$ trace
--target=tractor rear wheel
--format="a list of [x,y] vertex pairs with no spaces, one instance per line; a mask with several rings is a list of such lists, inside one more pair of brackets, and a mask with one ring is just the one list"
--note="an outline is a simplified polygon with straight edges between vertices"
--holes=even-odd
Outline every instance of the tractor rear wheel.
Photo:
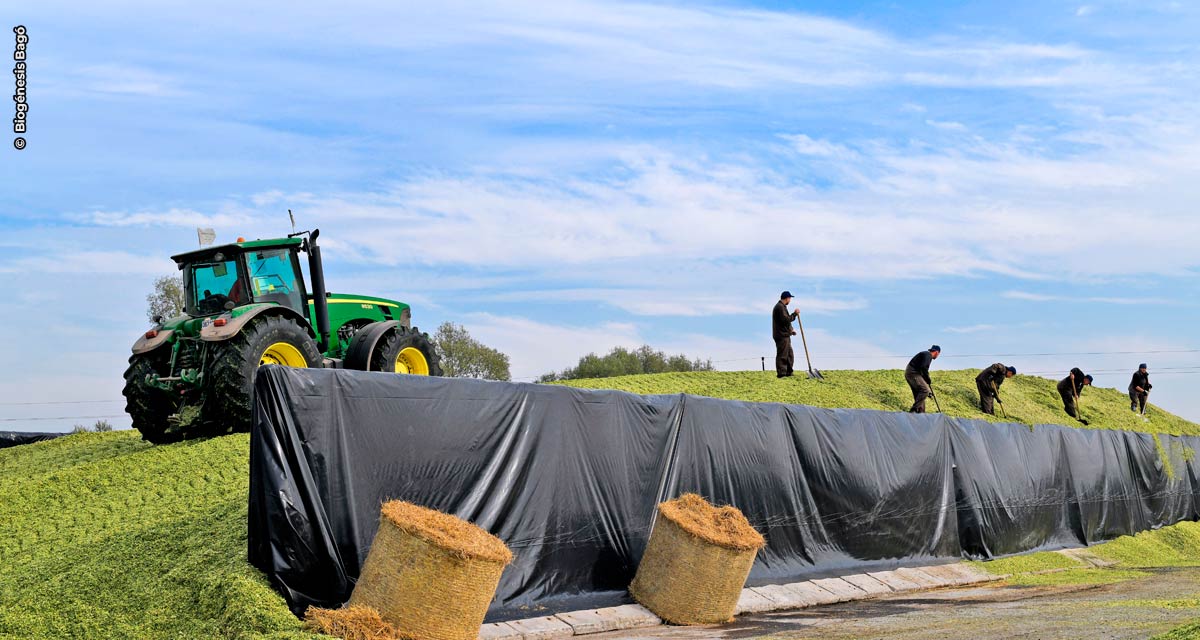
[[416,327],[409,329],[400,326],[380,340],[371,359],[371,370],[407,374],[441,376],[442,372],[440,365],[439,358],[428,334],[420,332]]
[[209,373],[211,386],[202,419],[208,436],[250,430],[254,379],[259,366],[269,364],[306,368],[318,368],[322,366],[323,358],[315,342],[305,329],[295,322],[281,316],[265,315],[253,319],[237,336],[218,344]]
[[177,410],[178,400],[168,393],[147,384],[146,380],[149,375],[166,375],[168,347],[146,353],[133,355],[129,360],[129,366],[124,375],[125,382],[123,394],[126,399],[126,411],[132,419],[132,427],[141,432],[143,439],[155,444],[162,444],[176,442],[184,438],[186,434],[170,431],[168,417]]

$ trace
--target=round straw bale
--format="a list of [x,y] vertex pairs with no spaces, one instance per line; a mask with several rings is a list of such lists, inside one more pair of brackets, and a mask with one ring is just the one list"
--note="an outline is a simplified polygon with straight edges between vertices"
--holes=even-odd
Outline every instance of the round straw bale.
[[496,589],[503,569],[512,560],[512,554],[501,540],[472,524],[453,516],[401,501],[389,501],[382,506],[380,525],[348,604],[372,607],[402,635],[429,640],[472,640],[476,638]]
[[715,507],[698,495],[687,494],[658,506],[659,515],[630,590],[634,598],[664,620],[676,624],[705,624],[727,622],[733,618],[741,591],[752,567],[757,552],[766,542],[739,510],[731,506]]

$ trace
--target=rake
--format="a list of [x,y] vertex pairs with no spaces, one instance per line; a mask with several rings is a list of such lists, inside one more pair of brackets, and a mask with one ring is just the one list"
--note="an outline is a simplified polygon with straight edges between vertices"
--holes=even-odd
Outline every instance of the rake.
[[796,318],[800,331],[808,369],[808,378],[813,379],[824,380],[824,378],[820,371],[813,368],[807,345],[805,334],[800,316],[798,308],[796,311]]

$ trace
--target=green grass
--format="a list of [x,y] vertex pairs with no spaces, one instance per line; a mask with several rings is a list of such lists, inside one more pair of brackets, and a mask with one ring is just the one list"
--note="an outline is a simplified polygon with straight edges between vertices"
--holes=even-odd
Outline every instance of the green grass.
[[47,442],[0,450],[0,522],[5,523],[0,540],[0,638],[319,638],[300,631],[300,625],[281,599],[246,561],[246,534],[249,440],[246,434],[158,447],[144,443],[134,431],[72,435]]
[[1200,566],[1200,522],[1182,522],[1172,526],[1150,531],[1141,532],[1133,536],[1123,536],[1104,544],[1092,547],[1090,551],[1103,558],[1119,562],[1123,567],[1142,568],[1191,566]]
[[1190,623],[1183,625],[1167,633],[1156,636],[1152,640],[1200,640],[1200,621],[1195,621]]
[[[824,371],[825,381],[808,380],[802,372],[791,378],[777,379],[773,372],[701,372],[671,373],[574,380],[557,383],[580,388],[613,389],[642,394],[668,394],[683,393],[727,399],[801,404],[827,408],[858,408],[905,412],[912,404],[911,393],[900,370],[864,371],[841,371]],[[1008,418],[1001,418],[999,405],[996,417],[987,416],[978,409],[978,397],[974,381],[977,370],[934,370],[932,376],[934,389],[943,411],[949,415],[1003,422],[1082,426],[1065,414],[1054,381],[1032,376],[1018,375],[1002,384],[1001,395]],[[1151,406],[1149,424],[1129,410],[1128,394],[1114,389],[1088,387],[1081,396],[1082,412],[1090,427],[1181,435],[1200,435],[1200,425],[1168,413],[1156,406]],[[1179,451],[1186,460],[1195,454],[1191,451]],[[934,404],[931,399],[926,406],[933,412]]]
[[1076,569],[1081,566],[1079,562],[1062,554],[1054,552],[1040,552],[1028,554],[1013,556],[987,561],[970,563],[995,575],[1017,575],[1056,570]]
[[1015,575],[1007,581],[1011,584],[1021,586],[1093,585],[1111,584],[1153,575],[1144,571],[1121,569],[1093,568],[1077,568],[1047,573]]

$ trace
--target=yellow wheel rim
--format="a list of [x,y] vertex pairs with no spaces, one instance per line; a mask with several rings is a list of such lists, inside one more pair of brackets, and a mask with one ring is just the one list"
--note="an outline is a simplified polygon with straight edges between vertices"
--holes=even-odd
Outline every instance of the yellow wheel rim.
[[307,368],[307,362],[300,350],[290,343],[282,342],[270,344],[260,358],[260,366],[270,364],[276,364],[290,367]]
[[401,350],[397,356],[395,362],[395,372],[398,373],[420,375],[429,375],[430,370],[428,362],[424,354],[418,349],[414,347],[408,347]]

